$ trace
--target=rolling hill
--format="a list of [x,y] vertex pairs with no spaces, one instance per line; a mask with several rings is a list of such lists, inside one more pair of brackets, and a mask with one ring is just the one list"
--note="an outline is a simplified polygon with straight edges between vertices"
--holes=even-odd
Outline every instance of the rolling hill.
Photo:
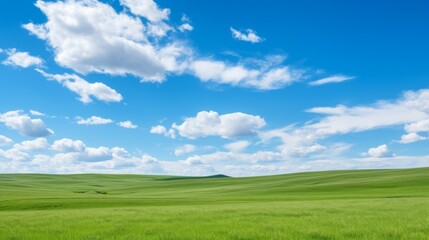
[[68,175],[22,174],[0,174],[0,239],[425,239],[429,239],[429,177],[429,167],[417,169],[339,171],[313,172],[257,177],[234,178],[222,175],[203,177],[86,174]]

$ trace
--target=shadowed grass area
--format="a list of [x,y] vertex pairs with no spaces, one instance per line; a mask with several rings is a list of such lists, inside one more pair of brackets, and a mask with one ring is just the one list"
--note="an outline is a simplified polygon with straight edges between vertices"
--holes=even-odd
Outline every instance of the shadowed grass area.
[[105,175],[91,174],[69,175],[19,174],[0,174],[0,239],[429,239],[429,168],[418,169],[314,172],[261,177],[233,178],[221,175],[208,177],[192,177],[129,175]]

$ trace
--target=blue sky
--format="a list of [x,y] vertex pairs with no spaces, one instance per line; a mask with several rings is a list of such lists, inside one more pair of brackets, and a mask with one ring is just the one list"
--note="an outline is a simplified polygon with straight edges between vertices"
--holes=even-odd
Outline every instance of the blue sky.
[[429,52],[429,3],[425,1],[350,1],[253,1],[244,7],[242,1],[193,1],[111,0],[25,1],[2,1],[0,11],[0,81],[0,172],[38,172],[61,173],[97,172],[192,175],[226,174],[240,176],[339,169],[392,168],[429,166],[428,138],[429,128],[429,63],[426,59]]

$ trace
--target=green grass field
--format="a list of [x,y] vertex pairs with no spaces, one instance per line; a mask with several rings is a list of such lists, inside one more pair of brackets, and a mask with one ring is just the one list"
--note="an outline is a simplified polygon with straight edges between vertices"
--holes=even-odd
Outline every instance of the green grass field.
[[98,175],[94,174],[72,175],[0,174],[0,239],[206,239],[378,239],[429,239],[429,168],[401,170],[371,170],[318,172],[247,178],[212,177],[208,178],[186,178],[167,176],[123,175]]

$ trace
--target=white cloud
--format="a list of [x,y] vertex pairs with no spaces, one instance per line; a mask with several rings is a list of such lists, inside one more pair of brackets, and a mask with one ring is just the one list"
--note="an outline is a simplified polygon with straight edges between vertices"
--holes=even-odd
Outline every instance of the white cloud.
[[181,21],[184,22],[190,22],[191,21],[188,15],[184,14],[182,14]]
[[193,26],[192,26],[188,23],[183,23],[183,24],[179,26],[179,30],[182,32],[188,31],[192,31],[193,30]]
[[429,132],[429,119],[424,119],[426,120],[423,120],[412,123],[405,125],[405,130],[409,133],[427,132]]
[[1,135],[0,136],[0,147],[5,146],[9,146],[13,144],[14,142],[13,140],[5,136]]
[[251,115],[239,112],[220,115],[216,112],[212,111],[203,111],[198,113],[195,117],[186,118],[184,122],[179,125],[173,124],[172,128],[178,131],[181,136],[192,139],[210,136],[220,136],[223,138],[231,138],[243,136],[253,135],[260,129],[266,125],[265,120],[259,116]]
[[147,31],[149,35],[154,36],[160,38],[165,37],[169,31],[173,29],[173,28],[164,22],[159,22],[155,23],[149,23],[148,26]]
[[[244,61],[234,63],[198,57],[198,52],[189,47],[185,42],[167,34],[175,30],[165,22],[168,21],[169,9],[161,9],[151,0],[121,0],[121,5],[130,10],[131,14],[125,11],[119,13],[110,5],[94,0],[68,1],[59,1],[55,2],[38,0],[35,5],[47,16],[47,22],[40,24],[29,23],[22,26],[27,30],[46,42],[54,50],[56,62],[63,67],[67,67],[81,74],[85,74],[94,72],[115,75],[133,75],[138,77],[143,81],[163,82],[168,74],[181,74],[188,73],[198,77],[200,81],[266,90],[278,89],[305,78],[303,69],[296,69],[290,66],[270,63],[261,65],[249,64]],[[192,30],[188,17],[182,17],[182,22],[178,29],[179,31]],[[259,38],[250,29],[245,38],[254,41]],[[114,98],[107,101],[120,101],[121,98]],[[252,62],[268,62],[265,60],[256,60]],[[90,101],[87,97],[80,100]]]
[[350,80],[354,79],[356,77],[340,75],[334,75],[336,76],[332,76],[320,79],[309,83],[310,86],[318,86],[331,83],[339,83]]
[[175,149],[175,152],[174,152],[176,156],[178,156],[190,153],[195,151],[196,150],[196,146],[191,144],[186,144],[184,145],[179,147]]
[[120,3],[125,6],[129,8],[130,10],[134,15],[141,16],[147,19],[152,22],[158,22],[166,20],[168,20],[170,12],[170,10],[168,9],[162,9],[152,0],[120,0]]
[[27,161],[31,159],[31,157],[30,153],[36,151],[40,151],[49,149],[50,146],[46,138],[38,138],[34,140],[32,140],[24,141],[20,143],[14,144],[13,147],[7,150],[1,150],[0,148],[0,159],[3,158],[14,161]]
[[274,138],[278,138],[282,139],[285,148],[290,148],[306,146],[307,147],[311,146],[318,140],[326,138],[335,135],[366,131],[399,125],[410,124],[406,129],[412,130],[416,130],[412,123],[420,123],[424,120],[429,119],[429,89],[423,89],[419,91],[407,91],[402,98],[394,101],[380,101],[374,104],[366,106],[358,106],[350,107],[342,106],[315,108],[308,110],[308,112],[322,114],[326,115],[319,120],[310,122],[301,127],[295,126],[290,126],[280,129],[273,130],[260,133],[260,137],[265,141]]
[[159,10],[151,0],[139,1],[123,0],[122,4],[128,7],[136,14],[147,18],[151,21],[147,25],[143,24],[140,18],[131,16],[124,12],[118,13],[110,5],[94,0],[45,2],[46,1],[38,0],[35,5],[47,16],[47,22],[43,24],[28,23],[22,26],[41,39],[46,41],[53,49],[55,53],[55,60],[59,65],[70,68],[81,74],[86,74],[91,72],[104,73],[114,75],[123,75],[130,74],[138,77],[145,81],[163,81],[167,73],[176,72],[183,70],[183,58],[189,54],[189,49],[177,41],[169,41],[161,46],[158,41],[147,39],[151,35],[164,35],[170,27],[161,20],[168,18],[168,9]]
[[100,162],[109,160],[112,158],[111,151],[109,148],[105,147],[91,148],[93,147],[86,147],[83,151],[77,152],[64,152],[58,153],[52,156],[51,157],[57,161],[62,162],[65,164],[67,163],[71,164],[75,164],[79,162]]
[[263,163],[278,162],[286,160],[287,158],[278,152],[266,151],[260,151],[253,153],[248,153],[226,152],[219,151],[214,153],[199,155],[195,155],[187,158],[180,162],[189,165],[215,164],[224,164],[226,161],[230,164],[253,163]]
[[25,152],[41,150],[45,150],[49,148],[50,146],[46,138],[37,138],[37,139],[26,141],[24,141],[18,144],[18,143],[13,146],[14,149]]
[[90,118],[84,119],[80,117],[77,117],[77,123],[80,125],[100,125],[109,124],[113,122],[113,120],[109,119],[102,118],[97,116],[91,116]]
[[150,133],[155,134],[164,134],[168,131],[167,130],[164,126],[160,125],[156,125],[158,126],[153,126],[150,131]]
[[129,120],[127,121],[120,122],[117,124],[121,127],[130,129],[134,129],[138,127],[138,126],[134,124],[130,121]]
[[398,142],[405,144],[411,143],[419,141],[422,141],[427,139],[427,137],[421,136],[418,134],[414,132],[413,132],[406,134],[402,136],[401,135],[401,140]]
[[[427,104],[429,104],[429,97],[425,96],[429,94],[429,90],[422,90],[415,92],[406,92],[403,98],[393,102],[383,101],[377,103],[371,106],[360,106],[347,108],[347,107],[340,106],[332,109],[326,108],[328,117],[323,118],[320,122],[306,126],[310,128],[316,129],[318,134],[324,135],[325,134],[339,134],[351,132],[358,132],[378,128],[409,123],[426,119],[429,115],[429,109],[425,109]],[[338,110],[338,114],[331,114],[334,109]],[[318,109],[317,109],[316,113],[324,113]],[[313,112],[311,108],[308,112]]]
[[[25,161],[30,159],[30,155],[26,153],[13,148],[5,151],[0,149],[0,159],[4,158],[8,160],[17,161]],[[0,170],[3,168],[6,163],[3,161],[1,165],[0,163]],[[20,171],[20,169],[15,169],[15,173],[17,171]]]
[[2,62],[2,64],[17,67],[27,68],[33,66],[38,66],[42,65],[43,61],[41,58],[32,56],[27,52],[19,52],[15,49],[11,49],[6,51],[8,58]]
[[111,149],[112,153],[112,156],[115,158],[126,158],[130,156],[130,155],[126,149],[119,147],[115,147]]
[[22,25],[23,28],[27,30],[32,34],[33,34],[39,38],[42,39],[47,39],[48,37],[48,31],[45,25],[38,25],[31,23],[26,24]]
[[[81,74],[86,74],[94,72],[115,75],[131,75],[139,77],[143,81],[163,82],[168,74],[178,74],[189,73],[197,77],[204,82],[210,82],[266,90],[278,89],[308,77],[303,75],[306,70],[280,64],[269,66],[251,66],[242,62],[230,63],[220,60],[215,60],[199,57],[197,52],[175,36],[168,33],[177,31],[168,24],[170,11],[168,8],[161,8],[152,0],[120,0],[120,5],[128,11],[116,11],[111,5],[95,0],[67,1],[48,1],[38,0],[35,5],[47,16],[47,22],[41,24],[29,23],[22,26],[30,32],[45,41],[53,49],[56,62],[63,67],[67,67]],[[250,28],[243,33],[231,27],[232,34],[238,39],[253,42],[259,42],[263,40]],[[183,14],[181,26],[175,27],[180,32],[191,31],[193,28],[188,17]],[[121,101],[121,97],[106,101]],[[88,97],[80,99],[89,102]]]
[[283,155],[291,157],[299,157],[301,158],[310,156],[311,154],[320,153],[325,151],[329,149],[327,147],[316,143],[316,144],[305,145],[301,146],[297,146],[291,145],[292,146],[284,145],[280,146],[279,148],[281,151]]
[[191,31],[193,30],[193,26],[191,25],[190,24],[191,21],[189,17],[185,14],[183,14],[181,18],[182,23],[179,27],[179,31],[183,32],[187,31]]
[[62,152],[83,152],[86,147],[82,140],[75,140],[64,138],[63,139],[57,140],[52,144],[51,149],[55,151]]
[[388,148],[389,147],[385,144],[379,146],[374,148],[370,148],[367,153],[368,156],[378,158],[392,157],[395,156]]
[[158,37],[165,37],[169,31],[174,29],[165,22],[169,19],[170,9],[162,9],[152,0],[120,0],[121,5],[126,6],[130,10],[132,14],[142,17],[148,20],[147,27],[147,34],[151,36]]
[[47,128],[44,122],[40,119],[34,119],[30,118],[27,114],[25,114],[20,109],[15,111],[11,111],[1,114],[0,115],[0,122],[4,123],[6,126],[15,130],[26,136],[33,137],[45,137],[53,134],[54,133],[51,129]]
[[247,29],[246,32],[246,33],[241,32],[231,27],[230,28],[233,38],[238,40],[245,41],[253,43],[258,43],[262,41],[263,41],[263,39],[257,35],[255,31],[251,29]]
[[174,139],[176,136],[174,129],[171,129],[167,130],[164,126],[160,125],[156,125],[158,126],[153,126],[150,131],[150,133],[154,134],[158,134],[163,135],[170,138]]
[[86,147],[81,140],[61,139],[56,141],[41,154],[33,152],[24,152],[14,148],[6,150],[0,149],[0,172],[17,173],[25,172],[48,173],[127,173],[150,174],[199,175],[225,174],[232,176],[245,176],[275,174],[294,172],[349,169],[402,168],[429,166],[429,156],[393,156],[386,158],[388,150],[383,147],[374,148],[375,153],[371,156],[360,158],[346,158],[340,155],[317,157],[313,159],[302,160],[287,156],[280,152],[262,151],[251,153],[215,152],[208,154],[190,156],[180,161],[163,161],[147,154],[130,154],[126,149],[119,147],[108,148],[103,146],[95,147]]
[[278,66],[278,64],[270,63],[264,63],[264,66],[258,66],[250,69],[243,64],[230,65],[224,62],[207,59],[208,60],[198,60],[193,62],[190,68],[193,73],[204,82],[212,82],[220,84],[228,84],[234,86],[238,86],[254,88],[264,90],[269,90],[278,89],[297,81],[301,79],[303,75],[303,71],[301,70],[293,69],[287,66]]
[[87,161],[91,162],[104,161],[111,159],[111,151],[109,148],[105,147],[101,147],[95,148],[87,147],[83,153],[77,159],[77,160],[82,161]]
[[48,79],[50,80],[54,80],[60,83],[71,91],[74,92],[80,96],[79,101],[80,101],[86,104],[92,102],[94,98],[101,101],[108,102],[119,102],[123,100],[122,96],[113,89],[102,83],[98,82],[90,83],[85,80],[74,74],[62,74],[64,75],[56,74],[49,74],[39,69],[35,69],[40,73]]
[[242,140],[243,141],[238,141],[234,142],[224,145],[224,147],[228,150],[232,152],[241,152],[247,148],[247,147],[251,145],[252,144],[248,141]]
[[[0,172],[9,172],[68,173],[97,172],[114,172],[118,173],[124,171],[131,173],[159,174],[163,172],[160,162],[155,158],[147,154],[135,155],[131,155],[123,148],[117,147],[109,148],[101,146],[97,147],[87,147],[81,140],[63,139],[57,140],[51,145],[40,139],[32,141],[27,141],[16,145],[12,148],[5,150],[0,149],[0,160],[3,162],[0,165]],[[37,154],[33,151],[45,150],[43,154]]]
[[34,110],[31,110],[29,111],[31,115],[36,116],[45,116],[45,114]]

